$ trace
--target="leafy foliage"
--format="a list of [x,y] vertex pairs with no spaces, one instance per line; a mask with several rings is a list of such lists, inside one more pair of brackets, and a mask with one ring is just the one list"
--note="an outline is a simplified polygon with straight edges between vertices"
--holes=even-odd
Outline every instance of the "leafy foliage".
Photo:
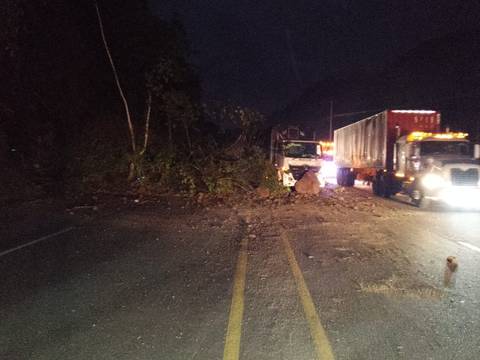
[[260,186],[265,188],[269,190],[270,195],[274,197],[282,196],[288,193],[289,189],[282,184],[278,179],[277,170],[271,162],[265,160],[264,164],[261,183],[260,182]]
[[[114,62],[132,114],[137,152],[129,151],[128,131],[122,112],[122,108],[100,35],[93,2],[81,2],[6,0],[0,7],[0,12],[8,20],[0,25],[0,38],[4,42],[0,59],[0,72],[5,85],[0,90],[0,115],[4,121],[0,129],[0,163],[17,176],[35,180],[24,185],[36,189],[24,193],[41,194],[50,189],[61,190],[65,186],[66,193],[74,196],[84,192],[107,191],[123,191],[127,186],[151,192],[178,191],[186,193],[207,192],[221,196],[240,191],[248,191],[263,183],[266,169],[265,156],[260,146],[264,117],[257,111],[231,104],[200,105],[200,84],[195,70],[188,62],[189,53],[184,30],[179,21],[165,22],[151,14],[145,0],[127,0],[120,3],[112,0],[98,0],[104,22],[104,28]],[[135,164],[134,182],[128,184],[129,164]],[[146,113],[150,119],[147,129]],[[8,151],[15,148],[14,156]]]

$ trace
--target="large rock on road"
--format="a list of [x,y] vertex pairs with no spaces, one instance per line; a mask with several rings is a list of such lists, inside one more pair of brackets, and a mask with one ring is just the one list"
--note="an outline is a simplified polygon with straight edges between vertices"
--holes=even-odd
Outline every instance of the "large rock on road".
[[311,194],[315,195],[319,193],[320,191],[320,183],[317,177],[315,172],[311,170],[308,170],[303,176],[300,180],[297,181],[295,185],[295,189],[298,193],[303,194]]

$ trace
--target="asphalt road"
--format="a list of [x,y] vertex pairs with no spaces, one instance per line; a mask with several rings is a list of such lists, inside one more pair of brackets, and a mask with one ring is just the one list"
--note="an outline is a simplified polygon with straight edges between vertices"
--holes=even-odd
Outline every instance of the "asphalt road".
[[[106,216],[73,223],[66,218],[28,231],[23,221],[15,234],[13,221],[10,225],[9,238],[2,238],[0,301],[0,359],[26,359],[348,359],[480,359],[480,272],[480,214],[439,209],[420,211],[399,199],[389,200],[375,198],[365,189],[329,189],[316,199],[292,197],[287,200],[238,204],[235,208],[188,209],[177,206],[154,205],[142,206]],[[49,214],[39,214],[37,221],[45,222]],[[8,253],[20,244],[32,244]],[[71,226],[71,230],[48,236]],[[447,256],[456,257],[448,264]]]

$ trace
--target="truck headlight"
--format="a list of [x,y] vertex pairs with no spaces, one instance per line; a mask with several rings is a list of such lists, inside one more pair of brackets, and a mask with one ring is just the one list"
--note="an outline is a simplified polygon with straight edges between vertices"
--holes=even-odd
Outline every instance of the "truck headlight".
[[425,175],[422,179],[422,184],[428,189],[436,189],[442,187],[446,184],[445,180],[441,176],[437,174],[430,173]]
[[332,178],[336,177],[337,173],[337,168],[334,162],[332,161],[324,161],[321,168],[321,172],[324,177],[328,178]]

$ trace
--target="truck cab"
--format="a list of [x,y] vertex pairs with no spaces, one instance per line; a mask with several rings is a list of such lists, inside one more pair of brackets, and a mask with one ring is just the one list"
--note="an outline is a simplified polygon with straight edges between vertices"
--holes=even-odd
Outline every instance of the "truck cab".
[[293,187],[298,180],[302,178],[307,171],[311,170],[318,174],[319,179],[321,182],[320,171],[323,163],[322,154],[322,148],[319,141],[312,139],[306,139],[302,132],[296,127],[289,127],[283,130],[274,128],[271,135],[270,158],[277,170],[278,178],[285,187]]
[[275,158],[274,163],[278,172],[279,178],[285,187],[293,187],[298,180],[309,170],[319,173],[323,163],[320,142],[303,140],[285,140],[278,143],[278,147],[275,153]]
[[440,200],[455,205],[471,207],[475,203],[480,206],[480,163],[475,153],[475,146],[467,140],[467,133],[438,133],[414,132],[408,135],[400,137],[395,143],[394,160],[395,180],[393,184],[393,193],[397,189],[405,192],[410,195],[414,203],[420,206],[425,206],[431,200]]

